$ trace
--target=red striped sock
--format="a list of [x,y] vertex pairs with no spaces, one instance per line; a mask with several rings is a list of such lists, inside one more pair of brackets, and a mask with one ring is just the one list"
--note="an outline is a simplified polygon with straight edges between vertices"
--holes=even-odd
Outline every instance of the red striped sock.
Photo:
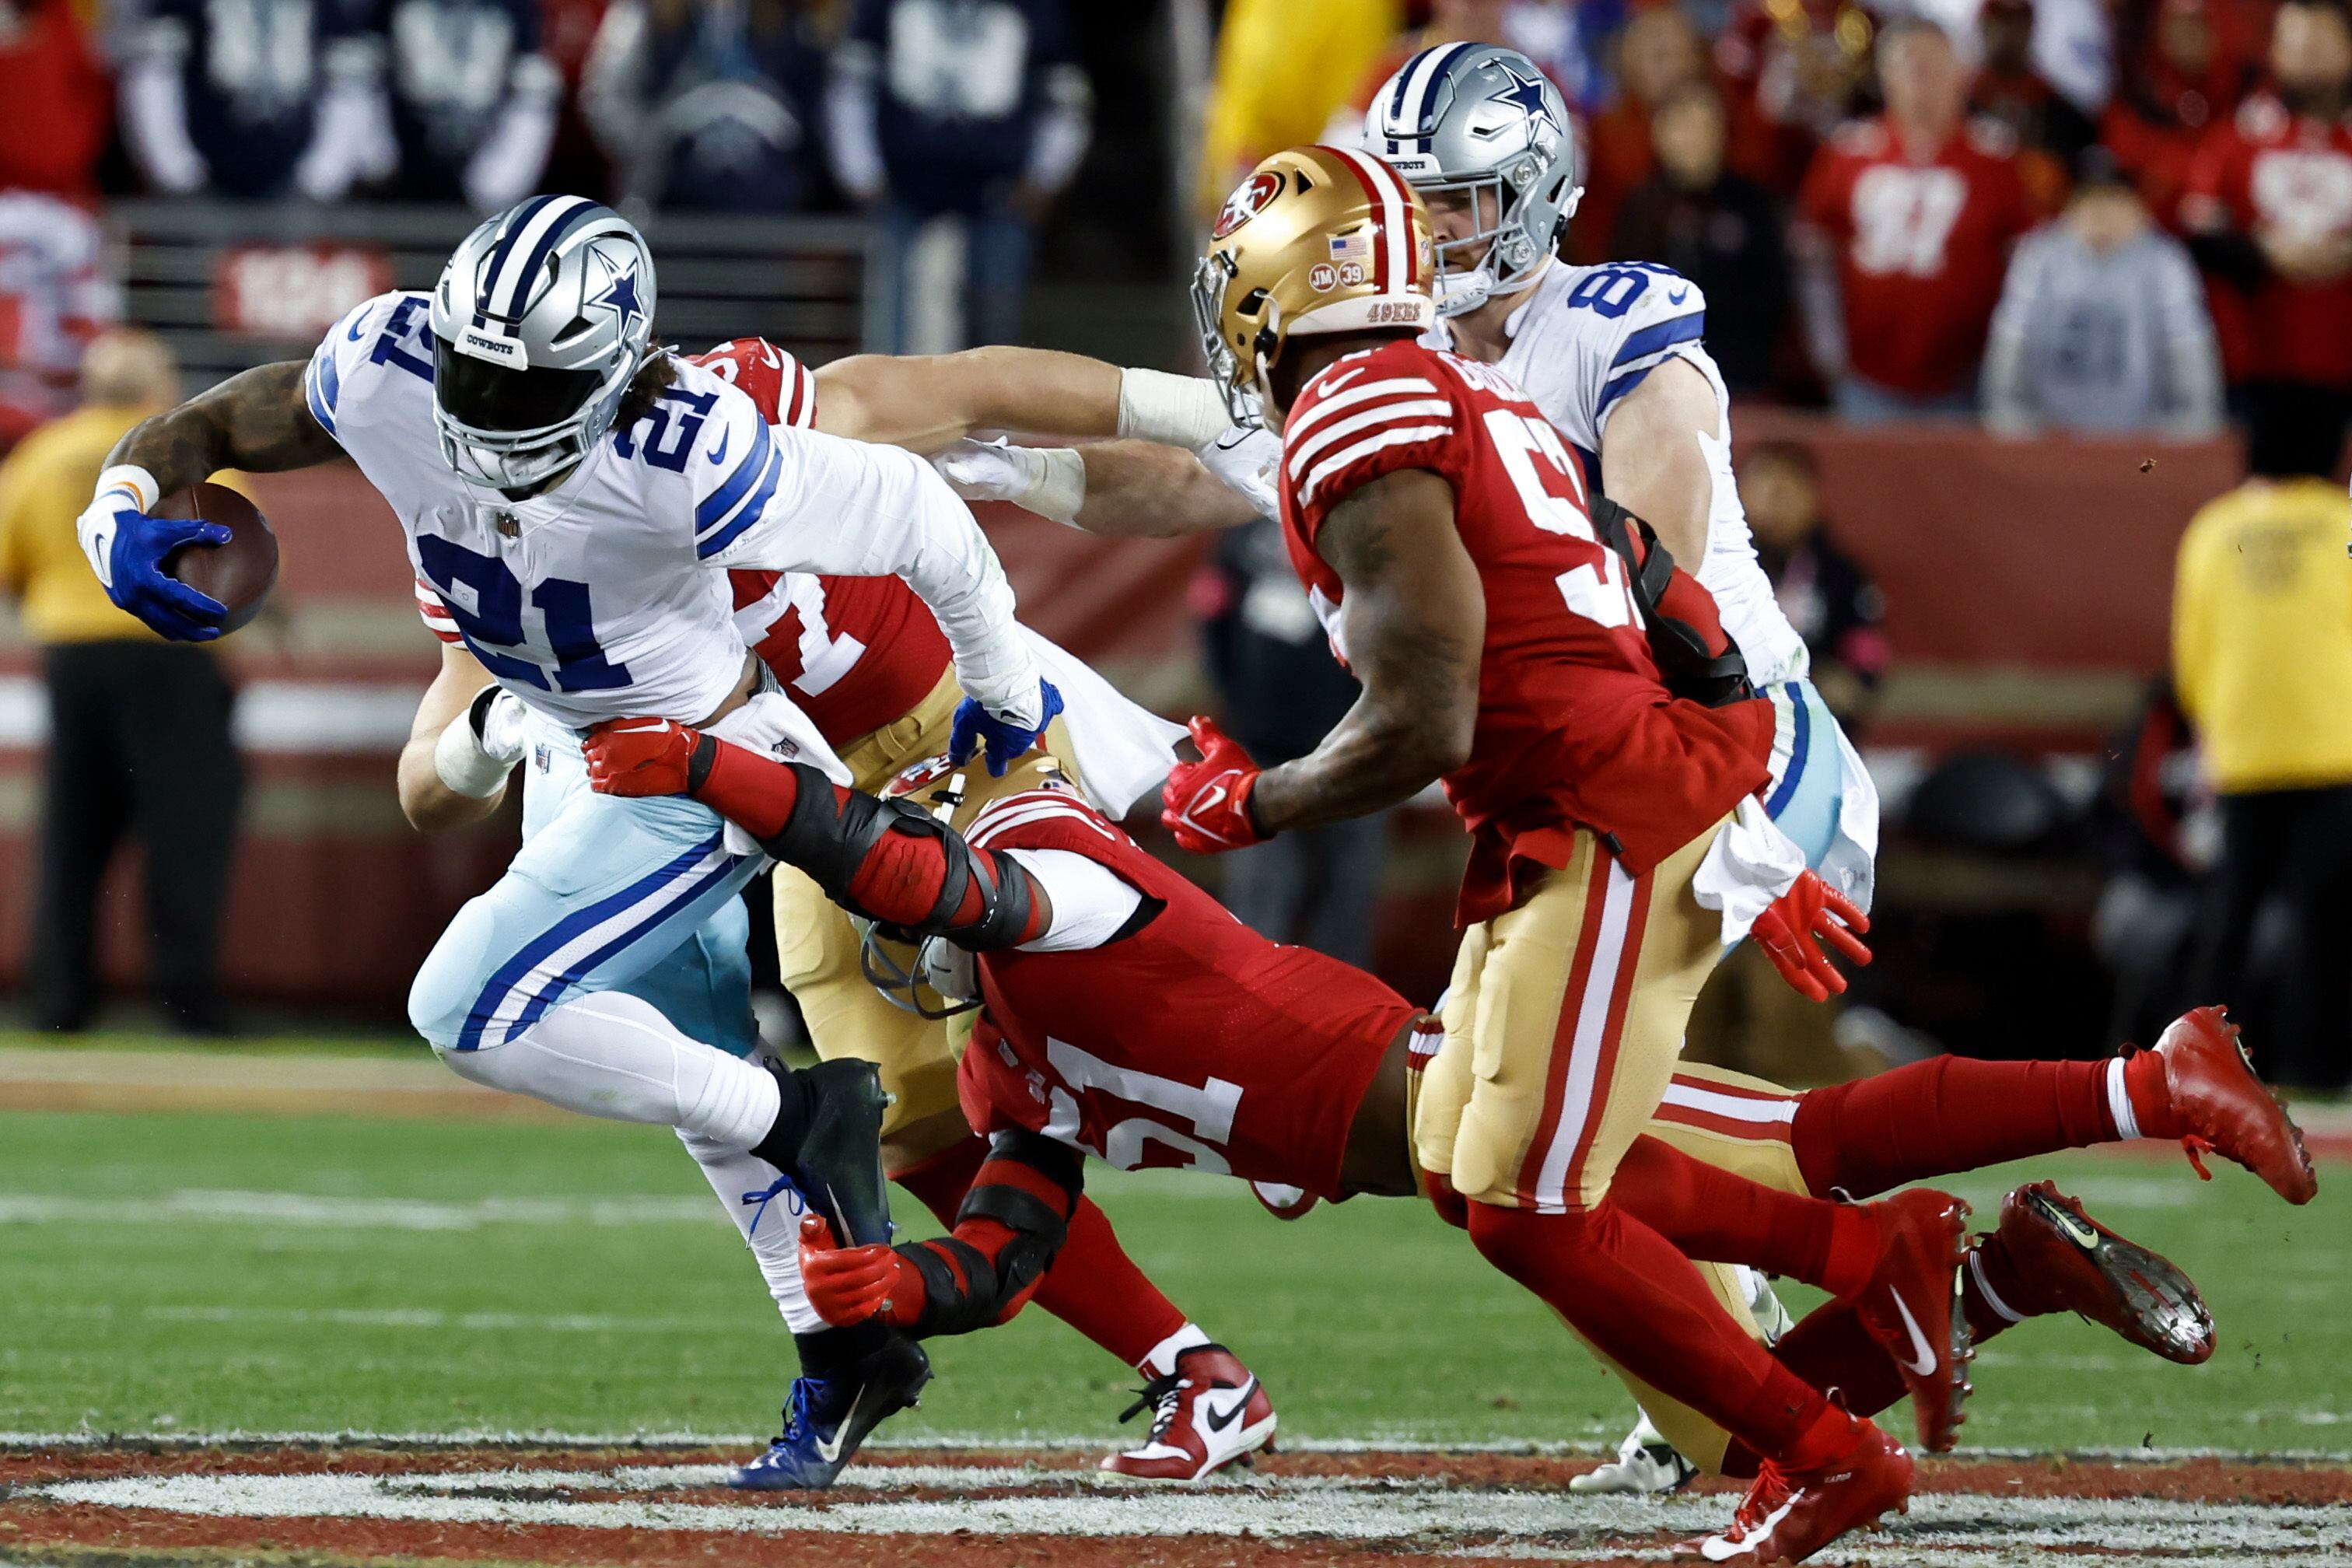
[[1839,1190],[1861,1199],[1916,1181],[2059,1150],[2113,1141],[2119,1135],[2108,1099],[2108,1062],[1988,1062],[1942,1056],[1851,1083],[1810,1091],[1800,1099],[1791,1126],[1792,1149],[1811,1191],[1821,1196]]

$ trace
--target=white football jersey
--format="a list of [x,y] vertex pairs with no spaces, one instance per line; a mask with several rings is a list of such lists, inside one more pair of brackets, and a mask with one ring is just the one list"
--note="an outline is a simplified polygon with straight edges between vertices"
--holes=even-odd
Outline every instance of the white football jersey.
[[[1730,464],[1728,398],[1719,373],[1702,345],[1705,299],[1695,284],[1668,268],[1645,263],[1617,263],[1591,268],[1555,264],[1506,323],[1512,342],[1498,364],[1582,455],[1591,479],[1599,483],[1601,436],[1616,404],[1660,364],[1679,356],[1699,371],[1716,391],[1722,437],[1707,452],[1715,476],[1707,551],[1694,574],[1715,599],[1726,629],[1738,646],[1759,687],[1801,679],[1810,670],[1806,647],[1783,612],[1758,560]],[[1282,449],[1278,436],[1237,426],[1196,454],[1215,475],[1268,517],[1279,508],[1272,476]],[[1422,340],[1432,347],[1452,349],[1452,336],[1442,319]]]
[[963,687],[997,711],[1034,711],[1038,678],[1034,660],[1013,621],[1013,594],[975,521],[928,464],[906,452],[768,425],[747,395],[702,367],[674,359],[677,378],[644,420],[611,434],[551,492],[517,502],[464,482],[442,459],[434,418],[427,296],[396,291],[366,302],[339,322],[312,356],[305,385],[310,410],[400,517],[413,566],[485,667],[530,709],[573,728],[634,714],[695,721],[713,713],[740,680],[749,652],[735,616],[728,568],[904,577],[930,605],[950,640]]

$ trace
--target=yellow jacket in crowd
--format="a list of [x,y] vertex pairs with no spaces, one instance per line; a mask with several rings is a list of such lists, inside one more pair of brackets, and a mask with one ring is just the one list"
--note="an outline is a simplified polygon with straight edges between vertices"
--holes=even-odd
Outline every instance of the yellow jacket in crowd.
[[1277,151],[1321,140],[1331,112],[1355,88],[1402,26],[1402,0],[1230,0],[1222,29],[1203,153],[1201,197],[1202,214],[1213,218],[1229,193],[1251,166]]
[[2324,479],[2254,480],[2207,504],[2193,520],[2179,546],[2174,593],[2173,668],[2179,701],[2199,730],[2205,777],[2216,791],[2227,795],[2352,783],[2352,504],[2342,489]]

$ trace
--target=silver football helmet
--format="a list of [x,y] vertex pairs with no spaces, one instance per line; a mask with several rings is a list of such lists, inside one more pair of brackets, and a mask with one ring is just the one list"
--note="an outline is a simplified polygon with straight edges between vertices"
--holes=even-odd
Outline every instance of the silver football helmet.
[[1435,288],[1440,316],[1465,314],[1495,296],[1517,293],[1538,278],[1583,191],[1576,180],[1575,136],[1567,108],[1558,89],[1526,55],[1501,46],[1454,42],[1420,51],[1382,85],[1367,111],[1363,142],[1427,197],[1450,193],[1467,194],[1478,228],[1468,237],[1442,242],[1437,246]]
[[479,225],[459,246],[441,272],[429,310],[435,353],[434,405],[442,453],[453,469],[467,481],[509,491],[530,489],[578,466],[610,427],[633,377],[647,355],[656,301],[655,271],[647,246],[634,226],[608,208],[580,196],[539,195]]

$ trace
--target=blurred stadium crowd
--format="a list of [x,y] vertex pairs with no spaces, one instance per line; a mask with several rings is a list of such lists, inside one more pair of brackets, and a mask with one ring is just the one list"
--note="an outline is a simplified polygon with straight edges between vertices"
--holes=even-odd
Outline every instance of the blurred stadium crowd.
[[[102,603],[56,595],[78,559],[40,542],[79,510],[76,475],[172,383],[152,347],[104,335],[124,315],[121,214],[165,197],[184,210],[302,215],[307,237],[399,206],[492,211],[537,188],[599,195],[635,215],[862,216],[875,238],[865,346],[944,348],[914,256],[944,224],[959,232],[956,341],[1051,341],[1149,358],[1172,329],[1194,236],[1257,158],[1295,142],[1355,139],[1370,94],[1413,50],[1449,40],[1507,42],[1553,77],[1575,113],[1585,193],[1565,244],[1572,261],[1655,260],[1693,279],[1707,298],[1706,343],[1742,405],[1741,492],[1761,551],[1841,717],[1861,731],[1895,650],[1873,574],[1826,520],[1861,491],[1827,447],[1861,429],[1981,428],[1995,438],[2127,437],[2202,452],[2241,429],[2249,483],[2211,501],[2182,544],[2171,671],[2081,787],[2056,800],[2041,757],[1938,756],[1896,821],[1929,847],[2096,863],[2104,892],[2074,920],[2041,891],[2003,935],[1973,889],[1907,934],[1898,916],[1865,996],[1882,1045],[2046,988],[2096,1022],[2105,973],[2109,1039],[2261,976],[2253,1014],[2291,1038],[2273,1079],[2338,1086],[2352,1075],[2352,617],[2337,462],[2352,412],[2352,26],[2341,0],[0,0],[0,451],[55,420],[0,476],[0,578],[37,644],[137,640]],[[1266,531],[1224,540],[1192,579],[1206,670],[1235,732],[1265,762],[1307,752],[1351,698]],[[50,753],[42,890],[30,926],[36,1022],[77,1027],[95,996],[87,897],[57,886],[60,865],[92,885],[134,818],[162,845],[187,840],[126,791],[88,793],[61,826],[75,779],[151,771],[90,722],[79,775]],[[1372,957],[1386,830],[1373,823],[1236,861],[1224,893],[1257,923],[1358,960]],[[152,935],[217,926],[226,846],[149,856],[180,890],[154,903]],[[205,962],[163,981],[175,1021],[217,1027],[208,940],[159,942]],[[215,798],[236,797],[226,696],[171,743],[215,758]],[[107,705],[89,660],[47,673],[53,725]],[[1798,1080],[1839,1069],[1796,1045],[1765,1069]],[[163,674],[128,666],[109,679],[152,690]],[[2050,954],[2055,928],[2094,976]],[[1754,1026],[1734,995],[1717,1032]],[[1976,1001],[1942,1007],[1964,970]],[[351,300],[292,311],[331,321]]]

